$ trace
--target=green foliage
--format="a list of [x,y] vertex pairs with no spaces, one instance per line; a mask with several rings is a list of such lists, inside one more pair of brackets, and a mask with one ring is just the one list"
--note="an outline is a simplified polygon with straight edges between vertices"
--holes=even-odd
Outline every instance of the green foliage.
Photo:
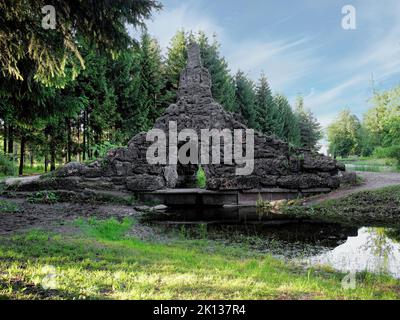
[[261,217],[265,215],[270,215],[272,212],[273,207],[269,201],[265,200],[259,195],[256,202],[256,213]]
[[7,176],[11,176],[15,175],[16,171],[15,165],[12,157],[6,155],[2,153],[0,153],[0,174]]
[[3,213],[15,213],[20,211],[20,209],[19,205],[13,202],[5,200],[0,200],[0,212]]
[[378,147],[374,150],[373,155],[375,157],[379,159],[385,158],[389,158],[396,159],[400,165],[400,145],[392,145],[394,146],[384,147]]
[[40,192],[35,192],[27,196],[27,201],[31,203],[38,203],[51,204],[55,203],[59,201],[59,196],[53,192],[49,191],[38,191]]
[[352,115],[349,109],[346,109],[341,112],[338,117],[328,128],[328,132],[329,152],[334,156],[348,157],[350,155],[355,155],[360,153],[360,141],[361,125],[358,119],[355,115]]
[[307,206],[301,204],[284,207],[282,213],[298,217],[315,218],[322,221],[355,225],[379,225],[383,227],[396,228],[400,228],[400,224],[398,218],[398,209],[400,206],[400,186],[392,186],[374,190],[362,191],[337,199],[326,200],[321,203]]
[[273,132],[276,136],[289,143],[297,147],[300,143],[300,135],[298,123],[296,117],[293,112],[291,107],[286,97],[280,94],[276,94],[274,97],[274,103],[276,108],[276,112],[274,118],[274,128]]
[[206,188],[206,175],[204,170],[200,165],[199,167],[196,174],[196,179],[197,187],[202,189]]
[[214,99],[224,107],[228,111],[234,112],[235,108],[235,86],[233,77],[230,75],[230,71],[227,63],[224,57],[221,57],[219,51],[220,45],[217,41],[215,34],[212,43],[209,43],[209,40],[204,32],[199,32],[196,39],[200,47],[202,60],[204,67],[206,67],[210,73],[212,82],[212,92]]
[[121,239],[132,226],[135,222],[129,218],[125,218],[121,221],[116,220],[118,219],[113,218],[105,220],[100,220],[93,218],[86,220],[80,219],[75,222],[85,233],[91,236],[95,237],[99,239],[115,241]]
[[266,77],[264,73],[262,73],[256,88],[256,99],[255,101],[257,129],[262,132],[268,134],[275,133],[275,124],[274,120],[278,115],[277,110],[269,84]]
[[332,124],[328,130],[328,138],[330,145],[330,150],[332,154],[347,156],[350,155],[372,156],[382,158],[391,157],[395,159],[399,159],[396,150],[396,146],[400,145],[400,85],[392,89],[381,92],[375,92],[373,96],[370,100],[372,106],[364,115],[362,124],[352,115],[347,110],[347,114],[341,113],[337,121]]
[[[149,18],[153,10],[161,7],[156,1],[150,0],[137,1],[133,0],[108,2],[108,0],[99,0],[95,2],[87,1],[82,1],[78,3],[55,0],[51,3],[56,9],[56,28],[52,30],[43,30],[42,25],[43,16],[41,10],[44,5],[43,1],[35,0],[30,1],[20,0],[5,0],[0,3],[0,65],[3,76],[10,76],[18,80],[25,80],[29,77],[34,77],[47,85],[54,84],[62,86],[66,83],[62,80],[70,67],[75,74],[81,68],[85,66],[85,61],[81,54],[80,47],[76,41],[77,37],[82,36],[97,44],[99,48],[114,52],[127,47],[132,41],[125,26],[129,24],[136,26],[143,26],[145,20]],[[34,74],[28,76],[20,67],[25,63],[31,63]]]
[[306,110],[304,106],[304,101],[302,97],[298,97],[296,105],[295,114],[296,117],[300,135],[299,140],[299,144],[301,147],[309,149],[314,151],[318,151],[320,146],[318,145],[318,141],[323,137],[321,125],[318,122],[310,110]]
[[91,147],[91,152],[94,156],[95,154],[95,158],[104,158],[110,150],[114,149],[119,147],[119,145],[114,144],[108,141],[106,141],[99,144],[96,144]]
[[254,84],[242,71],[238,71],[235,77],[235,86],[236,106],[234,111],[243,117],[246,124],[251,128],[256,128],[256,108],[255,99]]

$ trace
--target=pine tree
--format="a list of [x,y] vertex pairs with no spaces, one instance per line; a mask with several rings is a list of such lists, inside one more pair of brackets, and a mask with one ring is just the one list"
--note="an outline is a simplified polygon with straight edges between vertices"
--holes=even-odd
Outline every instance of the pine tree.
[[251,129],[256,127],[255,117],[256,117],[255,105],[255,101],[254,84],[251,80],[247,78],[243,72],[239,70],[236,75],[235,80],[235,88],[236,106],[234,111],[242,116],[246,123]]
[[160,4],[153,0],[134,0],[116,1],[102,0],[73,2],[75,1],[52,0],[51,4],[56,9],[56,24],[55,29],[45,30],[42,26],[42,8],[45,2],[37,0],[2,0],[0,4],[0,69],[2,74],[20,80],[26,80],[33,74],[26,74],[20,69],[21,63],[28,60],[36,79],[48,85],[56,85],[61,86],[65,85],[65,70],[70,67],[79,69],[84,66],[84,62],[77,39],[82,36],[97,44],[99,48],[114,52],[125,49],[132,44],[132,40],[127,31],[126,25],[143,26],[145,20],[151,16],[152,11],[161,8]]
[[269,134],[273,133],[274,129],[274,116],[276,112],[275,108],[274,101],[270,87],[266,77],[264,73],[262,73],[256,88],[256,99],[255,103],[256,109],[257,129],[264,133]]
[[157,118],[160,116],[164,109],[164,98],[162,95],[162,90],[165,85],[165,80],[162,74],[163,68],[161,54],[161,50],[157,41],[153,39],[146,33],[144,33],[141,38],[140,51],[140,68],[141,88],[140,90],[143,96],[143,103],[142,108],[148,109],[148,127],[152,126]]
[[287,142],[293,145],[298,146],[300,142],[300,133],[298,124],[296,118],[286,97],[280,94],[277,94],[273,97],[276,108],[277,111],[274,118],[274,134],[278,137]]
[[214,34],[213,43],[210,44],[208,39],[204,32],[199,32],[196,40],[200,47],[203,64],[208,70],[210,73],[212,81],[212,92],[214,99],[224,107],[228,111],[233,111],[235,107],[235,87],[234,80],[230,73],[226,60],[222,57],[220,55],[219,51],[220,45],[217,41],[216,37]]
[[175,102],[177,97],[176,93],[179,86],[179,82],[180,74],[186,65],[187,59],[187,48],[186,50],[187,43],[186,36],[185,32],[182,30],[177,32],[171,40],[170,45],[168,49],[166,62],[165,65],[165,76],[166,84],[164,93],[165,97],[165,103],[168,105]]
[[295,113],[299,127],[300,133],[300,146],[309,149],[316,151],[319,149],[318,142],[323,136],[321,127],[320,125],[310,110],[306,110],[304,106],[304,101],[302,97],[298,97],[297,99]]

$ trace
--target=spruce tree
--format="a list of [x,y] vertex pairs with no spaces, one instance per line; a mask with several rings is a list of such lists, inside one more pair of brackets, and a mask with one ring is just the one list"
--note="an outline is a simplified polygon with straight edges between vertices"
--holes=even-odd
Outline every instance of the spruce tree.
[[295,113],[299,127],[300,133],[300,146],[309,149],[316,151],[319,149],[318,142],[323,136],[321,127],[320,125],[310,110],[305,109],[304,104],[304,100],[301,96],[297,98]]
[[212,43],[210,44],[208,39],[204,32],[198,32],[197,41],[200,47],[203,64],[209,71],[212,79],[212,92],[214,99],[224,107],[228,111],[233,111],[235,107],[235,87],[234,80],[230,73],[226,60],[221,56],[219,51],[220,45],[217,40],[215,34]]
[[274,102],[273,96],[268,82],[266,77],[264,73],[262,73],[256,88],[256,99],[255,103],[256,109],[257,129],[264,133],[269,134],[273,133],[274,129],[274,116],[276,112]]
[[140,82],[141,87],[140,91],[142,95],[142,108],[148,109],[148,123],[147,127],[151,127],[164,110],[164,98],[162,95],[162,90],[165,85],[165,80],[162,74],[163,68],[161,54],[161,50],[157,41],[153,39],[146,32],[142,36],[140,46]]
[[166,84],[164,92],[165,98],[165,104],[167,105],[175,102],[177,97],[176,93],[179,86],[179,82],[180,74],[186,65],[187,59],[187,48],[186,50],[187,42],[186,35],[184,31],[180,29],[171,40],[169,48],[168,47],[167,58],[165,64],[165,78]]
[[235,80],[235,88],[236,106],[234,111],[242,116],[246,123],[250,128],[256,128],[256,122],[255,99],[254,84],[251,80],[247,78],[243,72],[239,70],[236,75]]
[[298,146],[300,142],[300,135],[298,123],[296,118],[286,97],[280,94],[276,94],[274,97],[274,101],[277,111],[274,118],[274,134],[278,137],[287,142],[295,146]]

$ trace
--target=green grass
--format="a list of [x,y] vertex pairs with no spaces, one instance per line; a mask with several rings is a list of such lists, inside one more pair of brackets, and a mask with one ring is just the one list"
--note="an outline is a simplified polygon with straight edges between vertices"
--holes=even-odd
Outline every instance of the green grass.
[[79,228],[74,232],[54,233],[36,230],[10,237],[0,237],[0,297],[16,299],[289,299],[400,299],[400,281],[387,277],[362,273],[357,275],[357,288],[353,290],[342,289],[341,282],[344,275],[328,269],[301,269],[291,264],[282,262],[268,255],[252,252],[247,246],[226,246],[207,240],[172,240],[167,243],[145,242],[126,235],[135,221],[127,219],[120,222],[114,219],[102,221],[79,219],[72,227]]
[[39,192],[35,192],[27,196],[27,201],[31,203],[41,203],[50,204],[55,203],[59,201],[59,196],[55,193],[51,191],[37,191]]
[[368,157],[369,158],[357,157],[353,157],[349,158],[339,159],[339,161],[345,164],[348,171],[354,171],[377,172],[400,172],[400,168],[396,159],[392,159],[388,158],[380,159]]
[[10,201],[4,200],[0,200],[0,212],[3,213],[12,213],[19,212],[20,210],[19,206],[15,203]]
[[400,186],[389,186],[381,189],[357,192],[342,198],[328,200],[318,204],[305,207],[301,205],[287,205],[282,208],[283,213],[294,216],[303,217],[308,217],[325,220],[332,222],[337,222],[361,226],[375,225],[393,228],[400,228]]

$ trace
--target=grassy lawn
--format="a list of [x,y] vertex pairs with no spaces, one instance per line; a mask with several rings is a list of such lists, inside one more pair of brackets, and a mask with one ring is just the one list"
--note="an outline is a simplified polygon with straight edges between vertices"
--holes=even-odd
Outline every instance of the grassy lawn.
[[327,200],[319,204],[313,205],[306,207],[299,205],[286,206],[282,209],[286,214],[301,217],[308,217],[326,220],[332,222],[338,222],[352,225],[365,226],[374,225],[400,229],[400,186],[391,186],[375,190],[357,192],[339,199]]
[[384,159],[370,158],[356,157],[350,158],[343,158],[338,160],[346,165],[346,169],[349,171],[357,171],[378,172],[400,172],[400,168],[396,159],[388,159],[390,158]]
[[195,299],[392,299],[400,299],[400,281],[384,276],[379,276],[363,273],[357,274],[357,288],[353,290],[342,289],[341,282],[344,275],[327,269],[311,269],[305,270],[290,264],[282,262],[268,255],[253,252],[245,246],[224,246],[215,242],[206,240],[190,240],[177,238],[166,243],[139,240],[127,235],[134,221],[126,218],[122,222],[112,219],[100,221],[92,219],[86,220],[78,220],[64,230],[53,232],[34,230],[12,236],[0,238],[0,297],[16,299]]

